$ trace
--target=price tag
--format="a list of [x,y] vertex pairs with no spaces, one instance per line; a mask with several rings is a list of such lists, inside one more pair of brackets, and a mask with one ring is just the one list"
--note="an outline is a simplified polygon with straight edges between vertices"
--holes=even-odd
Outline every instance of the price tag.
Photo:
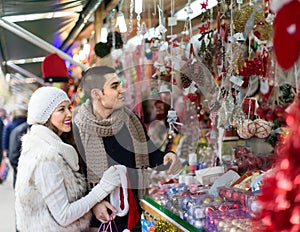
[[244,82],[241,78],[242,77],[235,76],[231,76],[230,79],[231,82],[240,87],[241,87]]
[[176,26],[177,25],[177,21],[176,17],[168,17],[168,26]]

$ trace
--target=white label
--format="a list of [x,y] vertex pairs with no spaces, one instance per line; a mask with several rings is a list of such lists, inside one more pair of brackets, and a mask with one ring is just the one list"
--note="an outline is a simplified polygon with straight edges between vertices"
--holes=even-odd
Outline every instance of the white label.
[[173,26],[177,25],[177,21],[176,17],[168,17],[168,26]]
[[244,82],[241,77],[235,76],[231,76],[230,79],[231,82],[240,87],[241,87]]
[[263,80],[262,78],[260,81],[260,92],[263,94],[267,94],[269,91],[269,84],[268,79]]

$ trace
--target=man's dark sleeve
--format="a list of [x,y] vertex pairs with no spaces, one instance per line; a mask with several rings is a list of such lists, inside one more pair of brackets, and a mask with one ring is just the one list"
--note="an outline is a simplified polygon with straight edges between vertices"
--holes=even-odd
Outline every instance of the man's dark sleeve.
[[148,137],[149,138],[148,142],[149,156],[150,167],[153,168],[154,168],[158,171],[168,170],[166,169],[168,169],[170,165],[163,165],[163,160],[166,153],[167,152],[163,152],[153,144],[152,140]]
[[79,130],[75,122],[72,123],[74,138],[79,154],[78,155],[79,161],[79,165],[82,173],[87,177],[87,170],[86,161],[85,152],[80,136]]
[[150,137],[148,136],[146,128],[144,124],[138,116],[137,116],[138,118],[141,122],[146,136],[148,148],[149,156],[149,162],[150,168],[154,168],[158,171],[168,170],[166,169],[168,169],[170,165],[163,165],[163,161],[164,157],[167,152],[164,152],[160,150],[160,149],[156,147]]

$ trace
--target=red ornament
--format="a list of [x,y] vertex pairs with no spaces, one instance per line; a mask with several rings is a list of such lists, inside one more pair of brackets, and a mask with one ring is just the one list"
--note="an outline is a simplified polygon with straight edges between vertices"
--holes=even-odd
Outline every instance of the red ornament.
[[42,63],[42,71],[45,82],[53,83],[54,82],[68,82],[69,79],[68,70],[67,68],[64,60],[56,54],[55,53],[47,56],[46,57]]
[[201,9],[202,9],[206,10],[208,5],[208,0],[205,0],[207,1],[200,4],[201,5]]
[[260,211],[256,213],[254,220],[254,224],[260,224],[260,231],[270,231],[275,232],[284,231],[289,232],[296,231],[300,231],[300,217],[299,202],[300,190],[299,186],[300,166],[300,155],[300,143],[299,139],[300,133],[299,126],[300,128],[300,103],[296,102],[291,108],[287,117],[287,123],[289,132],[286,138],[285,137],[283,142],[276,146],[275,152],[276,162],[274,163],[272,171],[265,174],[262,183],[261,193],[258,197],[258,203],[260,206]]
[[278,105],[274,108],[274,112],[277,117],[281,117],[283,115],[284,111],[283,107],[279,105]]
[[277,13],[274,22],[274,39],[273,41],[275,54],[277,59],[278,64],[284,69],[288,70],[288,69],[292,68],[298,59],[300,54],[300,19],[299,15],[300,9],[300,2],[297,0],[293,0],[285,4],[281,7]]
[[261,118],[265,118],[266,114],[266,110],[263,106],[259,105],[261,106],[257,107],[256,112],[257,115]]
[[271,110],[269,110],[266,114],[265,119],[270,122],[275,120],[276,117],[273,111]]
[[240,66],[239,75],[246,77],[249,77],[253,75],[263,76],[263,65],[262,60],[258,58],[254,58],[253,60],[248,60],[247,58],[244,62],[244,64],[241,68]]
[[198,97],[199,96],[195,93],[189,93],[187,96],[190,101],[193,102],[197,101]]

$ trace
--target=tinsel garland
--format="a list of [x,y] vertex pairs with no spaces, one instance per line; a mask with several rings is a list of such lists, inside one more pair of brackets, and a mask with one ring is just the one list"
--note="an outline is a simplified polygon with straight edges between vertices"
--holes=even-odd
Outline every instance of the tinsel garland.
[[180,232],[180,230],[176,227],[170,223],[161,219],[159,219],[155,224],[155,232]]
[[[248,6],[240,10],[237,10],[234,15],[233,20],[234,25],[237,32],[244,32],[246,24],[250,17],[254,9],[254,5],[248,5]],[[262,11],[255,11],[254,20],[254,24],[256,24],[260,19],[264,19],[264,12]]]
[[289,129],[289,132],[281,145],[276,147],[275,154],[276,160],[275,165],[273,170],[265,175],[261,191],[261,194],[258,199],[261,209],[254,221],[254,223],[261,223],[262,225],[260,231],[270,231],[274,232],[279,231],[300,231],[300,154],[300,142],[299,138],[300,134],[300,108],[299,97],[292,107],[287,117],[286,122]]
[[241,62],[242,63],[243,63],[239,68],[239,75],[246,77],[251,77],[249,76],[255,75],[262,76],[263,72],[262,60],[258,58],[253,58],[255,59],[251,60],[246,59]]

